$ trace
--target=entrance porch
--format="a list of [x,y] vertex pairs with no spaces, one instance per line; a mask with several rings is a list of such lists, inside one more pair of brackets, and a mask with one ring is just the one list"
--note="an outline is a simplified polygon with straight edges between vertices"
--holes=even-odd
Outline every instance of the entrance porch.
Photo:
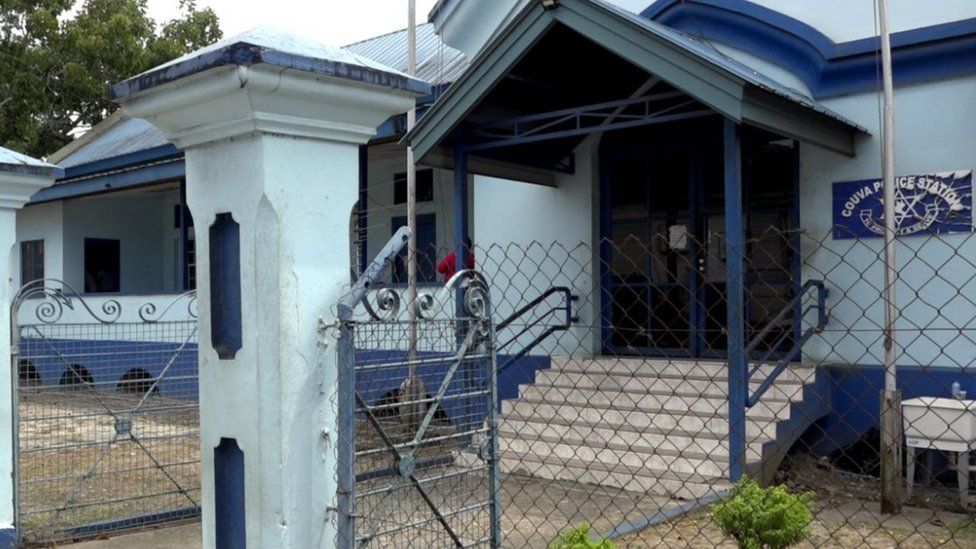
[[[827,323],[824,281],[800,278],[799,149],[810,145],[852,156],[855,137],[864,131],[809,99],[689,38],[600,2],[565,0],[553,8],[526,8],[408,136],[422,162],[450,157],[457,190],[465,191],[468,169],[478,175],[473,188],[479,267],[492,283],[500,319],[545,286],[569,286],[579,295],[578,320],[558,341],[534,349],[547,355],[551,367],[502,406],[502,470],[547,478],[574,480],[684,499],[706,497],[747,472],[768,480],[792,442],[828,410],[823,381],[817,369],[799,367],[803,344]],[[530,184],[501,181],[491,162],[547,171],[553,179]],[[468,219],[464,192],[456,192],[457,252],[461,261]],[[519,274],[525,263],[511,255],[524,253],[536,275]]]

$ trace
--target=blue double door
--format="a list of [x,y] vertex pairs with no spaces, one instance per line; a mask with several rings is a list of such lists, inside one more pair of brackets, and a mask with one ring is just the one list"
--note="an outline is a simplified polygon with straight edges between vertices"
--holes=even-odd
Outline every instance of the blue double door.
[[[721,144],[702,140],[680,142],[628,143],[602,149],[602,181],[603,351],[614,354],[651,355],[694,358],[723,356],[727,348],[726,255],[723,168]],[[789,302],[796,285],[797,238],[793,228],[796,224],[795,152],[792,144],[748,142],[744,159],[745,223],[750,244],[747,253],[747,305],[746,316],[747,332],[757,333]],[[788,321],[770,333],[777,336],[790,329]]]

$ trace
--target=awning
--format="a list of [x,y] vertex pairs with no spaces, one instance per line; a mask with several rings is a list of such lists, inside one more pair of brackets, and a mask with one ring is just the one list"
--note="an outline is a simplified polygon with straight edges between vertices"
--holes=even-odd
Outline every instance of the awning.
[[[421,162],[443,153],[443,147],[451,143],[457,129],[496,120],[627,99],[652,79],[726,118],[780,135],[853,156],[855,135],[868,133],[866,129],[832,111],[807,96],[720,53],[714,47],[682,33],[597,0],[559,0],[549,9],[534,1],[472,61],[472,67],[450,89],[407,137]],[[580,138],[566,138],[556,143],[534,144],[531,153],[533,160],[551,154],[552,159],[580,142]],[[520,163],[516,152],[499,160]]]

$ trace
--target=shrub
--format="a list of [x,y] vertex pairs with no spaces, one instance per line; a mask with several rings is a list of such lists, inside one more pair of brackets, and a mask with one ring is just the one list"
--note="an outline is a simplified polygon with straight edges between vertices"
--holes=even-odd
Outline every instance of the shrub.
[[739,547],[743,549],[782,549],[801,542],[810,535],[809,526],[812,520],[811,503],[815,494],[811,492],[797,495],[791,493],[783,486],[775,486],[763,489],[755,480],[745,477],[735,486],[730,497],[724,501],[713,505],[714,516],[723,531],[737,541]]
[[594,542],[590,538],[590,526],[587,524],[582,524],[576,529],[561,535],[550,545],[550,549],[616,549],[616,545],[612,541],[602,538]]

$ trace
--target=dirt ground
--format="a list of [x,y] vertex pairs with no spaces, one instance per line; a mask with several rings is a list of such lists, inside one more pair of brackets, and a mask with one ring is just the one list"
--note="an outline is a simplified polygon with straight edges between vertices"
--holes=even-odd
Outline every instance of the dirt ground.
[[[197,504],[199,493],[199,451],[198,418],[195,404],[151,395],[141,406],[139,396],[111,392],[94,396],[73,390],[28,394],[21,398],[21,506],[26,512],[21,523],[34,536],[27,539],[43,543],[74,525]],[[780,480],[796,492],[816,487],[815,517],[810,540],[800,547],[976,547],[976,529],[970,513],[951,512],[954,491],[923,488],[902,515],[893,518],[881,515],[872,497],[879,492],[874,479],[844,474],[811,460],[796,460],[783,470]],[[547,547],[557,535],[588,521],[595,532],[606,532],[680,502],[593,485],[512,475],[502,475],[502,529],[506,547]],[[618,547],[733,547],[706,510],[617,539]],[[182,524],[135,533],[110,536],[77,545],[84,549],[136,547],[151,549],[192,549],[200,546],[200,524]],[[447,482],[431,487],[434,499],[458,506],[486,499],[486,477],[474,475],[461,482]],[[399,487],[394,504],[401,509],[387,525],[407,516],[420,516],[426,509],[412,486]],[[473,537],[487,534],[486,512],[478,509],[455,519]],[[422,448],[417,457],[424,458],[458,450],[449,441]],[[381,452],[356,463],[361,471],[376,468],[386,459]],[[432,433],[451,441],[452,429],[434,425]],[[435,524],[424,537],[436,544],[443,536]],[[117,427],[117,420],[131,421],[131,430]],[[381,489],[390,479],[379,478],[374,486]],[[392,429],[388,434],[399,440],[404,435]],[[359,510],[369,515],[368,501]],[[390,546],[415,546],[394,541]]]
[[62,537],[66,528],[100,521],[194,506],[199,498],[199,423],[196,403],[153,395],[142,401],[141,395],[105,391],[95,395],[86,390],[45,391],[21,393],[19,405],[20,485],[21,525],[28,541],[41,542]]

